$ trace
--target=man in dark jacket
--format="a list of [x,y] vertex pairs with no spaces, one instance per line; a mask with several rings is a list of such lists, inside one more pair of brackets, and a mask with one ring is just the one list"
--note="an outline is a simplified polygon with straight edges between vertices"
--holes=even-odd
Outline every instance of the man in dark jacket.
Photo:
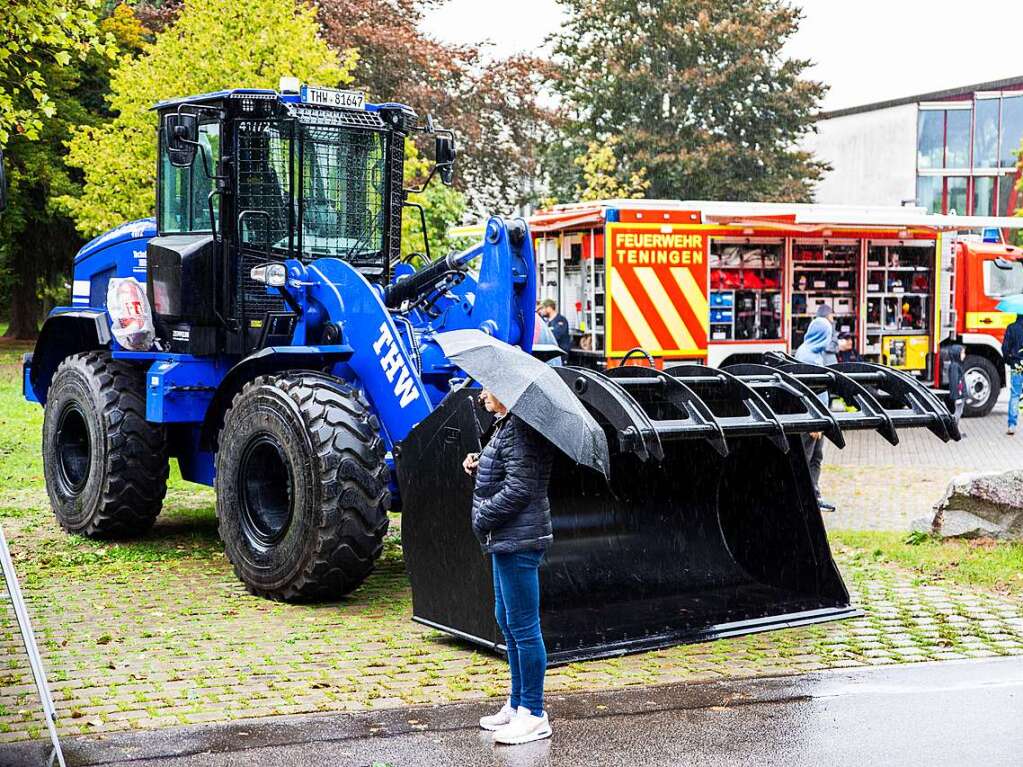
[[555,301],[549,298],[542,301],[539,308],[539,314],[549,326],[559,347],[567,354],[571,348],[571,339],[568,321],[564,316],[557,311],[557,306]]
[[863,360],[855,347],[855,339],[852,333],[844,332],[840,332],[837,338],[837,362],[859,362]]
[[1002,345],[1002,353],[1005,363],[1010,369],[1010,390],[1008,408],[1008,424],[1007,435],[1014,435],[1016,430],[1020,397],[1023,392],[1023,315],[1016,315],[1016,319],[1006,329]]
[[511,680],[511,692],[508,700],[498,713],[480,718],[480,727],[494,732],[494,743],[517,745],[549,737],[552,732],[547,714],[543,707],[543,689],[547,658],[540,626],[539,566],[545,551],[553,540],[550,506],[547,494],[553,457],[553,445],[520,418],[509,412],[496,397],[485,389],[481,396],[486,408],[497,417],[490,439],[479,455],[469,454],[462,465],[475,479],[471,517],[473,530],[492,562],[496,618],[506,643]]
[[953,413],[956,423],[960,421],[965,406],[965,384],[963,363],[966,353],[964,346],[954,344],[948,347],[945,352],[949,363],[947,379],[950,393],[950,399],[953,409]]

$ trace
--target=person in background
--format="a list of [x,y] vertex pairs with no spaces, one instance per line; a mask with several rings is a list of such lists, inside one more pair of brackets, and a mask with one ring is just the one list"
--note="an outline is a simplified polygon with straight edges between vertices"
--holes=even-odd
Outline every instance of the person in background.
[[823,365],[830,365],[837,362],[838,340],[834,325],[834,311],[830,304],[823,304],[817,307],[816,317],[826,320],[829,326],[831,335],[823,354]]
[[966,392],[963,362],[966,356],[966,350],[964,346],[958,345],[953,345],[947,348],[947,357],[949,362],[948,375],[948,381],[950,393],[950,399],[953,406],[953,414],[957,426],[964,410]]
[[[833,328],[829,320],[830,312],[822,314],[818,310],[818,316],[813,319],[808,327],[802,343],[796,350],[794,355],[800,362],[816,365],[823,365],[827,348],[833,338]],[[819,482],[823,458],[823,434],[819,431],[802,436],[803,446],[818,504],[822,511],[835,512],[835,505],[821,498]],[[829,396],[826,391],[819,396],[825,407],[830,407]]]
[[496,620],[505,640],[510,671],[510,697],[498,712],[479,719],[480,728],[492,732],[495,744],[518,745],[550,737],[552,731],[543,700],[547,655],[541,630],[539,567],[553,536],[548,489],[553,459],[553,445],[502,404],[489,390],[483,390],[480,396],[485,408],[496,416],[483,452],[468,454],[462,463],[466,473],[475,478],[471,516],[472,529],[485,553],[491,557]]
[[558,346],[567,354],[571,348],[571,339],[569,329],[569,325],[567,319],[557,311],[557,303],[552,299],[548,298],[541,301],[539,311],[540,316],[545,320],[553,333]]
[[1023,315],[1017,314],[1015,320],[1006,328],[1002,346],[1002,353],[1005,363],[1011,370],[1008,410],[1008,422],[1007,435],[1015,435],[1018,418],[1019,403],[1020,397],[1023,392]]
[[861,362],[862,358],[854,346],[854,338],[852,334],[847,332],[842,332],[838,334],[837,343],[837,362]]

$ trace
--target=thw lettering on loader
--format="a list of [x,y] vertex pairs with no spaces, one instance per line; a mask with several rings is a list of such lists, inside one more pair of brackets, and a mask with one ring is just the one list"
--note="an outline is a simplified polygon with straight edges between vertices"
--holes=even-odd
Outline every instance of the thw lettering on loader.
[[[419,392],[404,360],[387,323],[382,323],[380,327],[380,336],[373,346],[375,352],[389,382],[394,385],[394,395],[398,399],[400,407],[404,408],[419,397]],[[387,346],[387,353],[382,352]]]

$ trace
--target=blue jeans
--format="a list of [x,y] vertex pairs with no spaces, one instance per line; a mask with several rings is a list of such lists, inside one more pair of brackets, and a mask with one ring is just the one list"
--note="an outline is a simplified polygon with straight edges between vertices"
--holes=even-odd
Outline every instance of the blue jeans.
[[1011,372],[1010,381],[1010,388],[1008,408],[1008,427],[1013,428],[1017,425],[1019,409],[1019,404],[1020,398],[1023,393],[1023,374],[1014,372]]
[[511,679],[510,703],[515,708],[523,706],[536,716],[543,715],[543,691],[547,657],[540,626],[539,564],[543,556],[543,551],[525,551],[513,553],[492,553],[492,558],[495,601],[495,616],[505,639]]

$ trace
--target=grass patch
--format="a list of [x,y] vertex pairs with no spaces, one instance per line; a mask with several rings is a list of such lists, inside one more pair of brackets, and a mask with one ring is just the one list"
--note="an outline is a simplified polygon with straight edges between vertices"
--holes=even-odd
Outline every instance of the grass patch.
[[834,547],[845,550],[855,559],[864,559],[895,564],[934,579],[943,579],[957,584],[977,586],[1015,595],[1023,594],[1023,543],[982,540],[944,540],[925,535],[882,531],[832,531],[829,535]]

